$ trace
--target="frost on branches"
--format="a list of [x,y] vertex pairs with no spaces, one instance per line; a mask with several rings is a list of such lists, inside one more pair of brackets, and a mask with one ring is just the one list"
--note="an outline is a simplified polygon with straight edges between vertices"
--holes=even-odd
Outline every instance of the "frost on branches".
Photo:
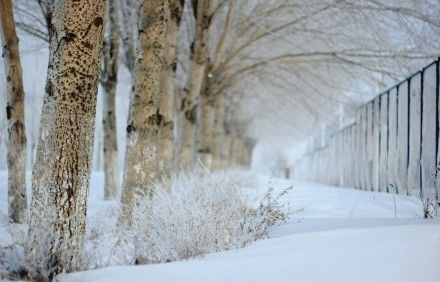
[[[253,241],[267,237],[272,229],[287,220],[289,215],[289,206],[280,202],[282,198],[292,187],[283,190],[277,195],[271,186],[257,196],[253,196],[256,190],[241,186],[243,182],[237,178],[226,175],[203,176],[185,175],[173,179],[170,189],[165,189],[157,183],[149,197],[137,192],[136,204],[133,212],[133,224],[130,230],[122,230],[116,227],[117,209],[110,209],[104,217],[98,216],[101,220],[96,220],[101,224],[92,224],[87,237],[86,257],[90,258],[89,265],[85,268],[95,268],[119,264],[148,264],[174,261],[216,252],[242,247]],[[107,218],[110,224],[102,223],[103,218]],[[96,261],[89,254],[95,254]]]
[[237,186],[234,181],[225,176],[204,176],[200,178],[188,176],[182,176],[174,181],[169,191],[158,186],[154,189],[151,197],[142,196],[137,198],[136,208],[133,212],[134,221],[133,230],[136,235],[135,243],[137,252],[136,257],[139,263],[155,263],[173,261],[219,251],[242,247],[253,241],[267,236],[272,228],[287,220],[289,211],[287,206],[279,203],[280,198],[292,188],[285,189],[278,195],[274,195],[274,189],[270,187],[264,196],[256,201],[251,199],[244,188]]

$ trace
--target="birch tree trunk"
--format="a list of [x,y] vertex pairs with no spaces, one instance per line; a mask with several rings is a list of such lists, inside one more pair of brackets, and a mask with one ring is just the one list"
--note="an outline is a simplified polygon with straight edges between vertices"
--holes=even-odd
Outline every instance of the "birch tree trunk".
[[167,25],[165,54],[165,62],[160,101],[160,113],[163,118],[163,122],[161,125],[159,138],[158,163],[160,169],[160,173],[165,177],[169,175],[173,167],[174,140],[174,136],[173,132],[174,128],[173,121],[173,106],[175,95],[175,85],[177,61],[176,52],[178,33],[182,15],[184,2],[183,0],[168,0],[169,2],[170,16]]
[[[206,85],[205,90],[200,96],[200,102],[201,106],[200,111],[196,125],[200,127],[200,130],[195,131],[200,134],[200,138],[196,138],[196,145],[198,145],[198,157],[205,167],[212,170],[213,166],[214,150],[218,150],[216,153],[219,158],[219,147],[218,140],[214,140],[214,134],[216,134],[215,138],[221,139],[221,127],[219,118],[221,119],[219,111],[225,110],[222,107],[222,94],[217,90],[225,77],[220,68],[221,63],[224,58],[224,54],[229,35],[231,31],[233,22],[236,0],[229,0],[228,3],[229,4],[221,35],[213,56],[213,63],[209,65],[205,80]],[[214,149],[215,143],[216,141],[218,146]]]
[[215,115],[213,127],[212,132],[212,159],[213,157],[212,168],[214,170],[218,170],[222,168],[222,163],[221,165],[222,157],[222,147],[226,140],[225,135],[224,117],[225,115],[225,94],[222,93],[216,97],[215,111]]
[[24,92],[22,78],[22,74],[19,51],[18,40],[16,33],[11,0],[2,0],[0,3],[0,27],[1,41],[3,45],[3,54],[6,78],[7,100],[6,112],[8,123],[8,140],[9,142],[7,155],[8,175],[8,214],[11,221],[15,223],[25,223],[27,219],[26,172],[26,141],[24,111]]
[[233,139],[232,138],[230,133],[226,132],[225,133],[225,138],[224,145],[222,149],[220,163],[220,168],[223,169],[230,166],[231,162],[231,148]]
[[[200,141],[197,137],[196,142],[197,147],[198,145],[198,150],[197,152],[199,160],[203,165],[206,168],[210,170],[212,169],[212,139],[214,123],[215,115],[215,104],[214,106],[215,99],[209,90],[210,90],[208,85],[206,90],[200,96],[200,101],[201,109],[196,126],[200,126],[200,131],[198,132],[200,135]],[[205,80],[208,84],[209,77]]]
[[121,11],[122,18],[120,23],[122,32],[122,41],[123,55],[124,63],[127,68],[133,77],[134,68],[136,57],[136,45],[137,39],[136,35],[137,29],[137,24],[139,20],[138,8],[139,2],[138,0],[122,0],[120,7]]
[[225,163],[225,167],[235,167],[236,163],[235,162],[235,153],[234,148],[235,150],[237,140],[236,136],[235,129],[232,128],[227,135],[228,140],[227,143],[228,151],[227,149]]
[[105,0],[88,1],[84,0],[73,1],[59,0],[54,6],[48,26],[50,37],[50,54],[41,122],[41,129],[36,161],[33,171],[33,190],[27,252],[27,257],[31,266],[33,279],[52,279],[57,273],[75,271],[81,269],[81,257],[84,241],[87,206],[87,199],[91,166],[97,89],[103,38],[103,26],[105,11]]
[[118,18],[117,4],[116,0],[108,0],[108,34],[109,38],[104,47],[103,57],[104,59],[104,66],[102,74],[102,84],[104,92],[103,109],[104,149],[104,171],[105,175],[104,186],[104,200],[113,200],[117,198],[118,192],[118,183],[119,179],[118,172],[118,148],[117,141],[115,97],[117,82],[119,45]]
[[159,130],[164,122],[163,116],[159,113],[159,95],[161,88],[161,76],[163,72],[164,58],[164,50],[166,37],[168,1],[164,0],[145,0],[140,8],[139,35],[139,41],[134,76],[134,83],[129,112],[127,131],[127,144],[123,185],[119,223],[125,226],[131,225],[135,193],[139,191],[145,194],[149,193],[151,186],[158,176],[157,157]]
[[191,68],[187,90],[181,104],[184,115],[179,158],[181,164],[181,168],[192,168],[195,164],[195,156],[196,150],[195,141],[197,114],[197,106],[200,98],[200,94],[205,76],[205,72],[208,56],[206,48],[206,42],[207,32],[211,22],[210,14],[211,0],[198,0],[193,8],[195,13],[196,25],[196,33],[195,40],[191,49],[191,56],[192,60],[191,64]]

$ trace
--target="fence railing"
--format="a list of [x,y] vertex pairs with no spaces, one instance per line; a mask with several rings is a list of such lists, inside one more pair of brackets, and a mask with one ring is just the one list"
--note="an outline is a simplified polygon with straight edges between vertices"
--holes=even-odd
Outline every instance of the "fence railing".
[[364,190],[381,191],[387,192],[391,189],[400,193],[416,195],[426,189],[434,190],[438,198],[440,180],[436,172],[440,162],[439,145],[439,59],[405,80],[376,97],[371,101],[359,107],[356,114],[356,121],[343,129],[330,135],[326,144],[307,153],[296,165],[294,169],[295,176],[304,179],[333,185],[353,187]]

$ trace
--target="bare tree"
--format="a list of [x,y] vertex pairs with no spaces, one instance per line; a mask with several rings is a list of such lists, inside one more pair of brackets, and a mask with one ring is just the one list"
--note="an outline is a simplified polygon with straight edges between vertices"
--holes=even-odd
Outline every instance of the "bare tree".
[[7,92],[7,101],[6,112],[8,123],[8,139],[9,141],[7,159],[8,169],[8,214],[11,221],[18,223],[26,223],[28,214],[27,207],[26,184],[26,140],[24,116],[24,92],[22,78],[22,73],[18,42],[18,38],[16,34],[12,3],[10,0],[0,1],[0,28],[1,40],[3,44],[3,54],[6,78]]
[[30,263],[33,278],[52,278],[57,274],[64,271],[68,272],[80,269],[85,230],[89,181],[90,176],[97,89],[100,61],[100,54],[102,49],[105,9],[105,1],[65,1],[61,0],[50,6],[47,15],[50,44],[50,55],[41,124],[42,124],[36,162],[33,171],[33,190],[27,254]]
[[119,169],[118,166],[118,150],[116,126],[116,113],[115,100],[119,58],[119,40],[118,9],[117,0],[108,0],[107,16],[108,20],[107,28],[108,32],[107,39],[104,44],[103,55],[103,68],[101,74],[101,82],[104,91],[103,108],[104,148],[104,170],[105,174],[104,189],[104,199],[109,199],[113,200],[117,198],[118,194]]
[[207,44],[207,34],[211,23],[212,15],[212,0],[199,0],[193,2],[194,17],[196,22],[196,27],[195,38],[191,47],[191,69],[185,94],[182,100],[181,104],[184,117],[182,128],[182,139],[179,157],[182,168],[190,168],[194,166],[195,162],[195,152],[196,148],[195,141],[197,113],[197,106],[205,75],[206,75],[205,70],[207,66],[208,55]]
[[158,164],[162,174],[165,178],[171,172],[173,165],[174,141],[174,136],[173,131],[174,127],[173,123],[174,115],[173,111],[175,110],[173,105],[176,94],[176,80],[177,58],[176,48],[177,48],[178,33],[181,22],[184,4],[185,0],[169,0],[170,16],[168,20],[166,37],[165,58],[166,63],[165,66],[162,79],[162,94],[160,100],[160,113],[163,118],[162,126],[160,130],[158,156]]
[[153,183],[157,179],[158,171],[156,159],[157,155],[159,131],[164,121],[159,111],[161,80],[165,61],[164,54],[168,13],[168,0],[145,0],[140,8],[139,33],[139,39],[134,75],[134,83],[129,112],[127,131],[127,143],[121,204],[122,209],[119,222],[124,225],[131,225],[135,193],[139,190],[148,193]]
[[[438,22],[430,16],[429,9],[438,9],[427,3],[420,5],[408,3],[396,5],[391,5],[383,1],[330,1],[262,1],[258,2],[242,1],[237,4],[232,28],[227,33],[228,10],[216,14],[220,23],[211,24],[209,46],[211,62],[221,61],[217,64],[210,64],[204,83],[206,92],[201,95],[201,99],[209,102],[205,108],[202,101],[201,128],[203,151],[210,151],[217,140],[209,141],[211,134],[212,108],[221,105],[221,95],[228,94],[235,89],[243,90],[247,95],[236,105],[241,105],[243,116],[237,115],[241,119],[258,114],[250,126],[255,124],[261,137],[261,120],[271,119],[274,124],[280,120],[299,131],[309,130],[319,123],[327,122],[341,103],[354,106],[360,101],[365,99],[362,94],[374,92],[371,87],[384,79],[390,83],[407,74],[411,66],[419,65],[421,61],[428,60],[436,56],[435,48],[437,40],[431,40],[417,35],[415,20],[433,30]],[[411,48],[413,40],[428,42],[422,49]],[[216,51],[221,42],[226,42],[225,51],[220,53]]]
[[121,33],[120,33],[122,41],[123,60],[125,65],[131,74],[133,75],[135,65],[136,55],[137,31],[138,18],[139,14],[137,11],[139,10],[139,2],[142,0],[117,0],[121,3],[119,6],[121,10]]

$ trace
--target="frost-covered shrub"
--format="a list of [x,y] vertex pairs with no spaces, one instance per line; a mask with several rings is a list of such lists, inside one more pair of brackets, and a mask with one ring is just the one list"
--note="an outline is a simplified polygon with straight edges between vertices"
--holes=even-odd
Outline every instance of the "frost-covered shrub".
[[7,215],[1,213],[0,216],[0,280],[16,280],[29,279],[29,275],[28,268],[25,263],[24,256],[24,249],[26,241],[26,225],[22,224],[14,224],[10,223]]
[[83,269],[94,269],[111,266],[122,265],[129,265],[134,264],[135,258],[133,242],[133,233],[129,230],[118,227],[117,222],[116,223],[120,209],[115,205],[108,205],[103,211],[99,212],[89,219],[87,227],[83,259]]
[[430,174],[419,195],[420,205],[422,209],[424,218],[431,218],[440,217],[440,197],[436,189],[436,180],[440,172],[440,165],[437,166]]
[[155,263],[173,261],[201,255],[212,252],[242,247],[250,242],[267,236],[271,229],[286,220],[288,216],[288,207],[280,203],[279,199],[292,188],[285,189],[279,195],[274,195],[274,191],[271,186],[260,199],[250,199],[245,190],[240,188],[236,183],[226,176],[214,176],[194,177],[186,175],[178,178],[173,181],[170,189],[164,189],[158,185],[154,187],[150,196],[138,194],[136,207],[133,211],[133,232],[135,237],[136,255],[139,263]]

